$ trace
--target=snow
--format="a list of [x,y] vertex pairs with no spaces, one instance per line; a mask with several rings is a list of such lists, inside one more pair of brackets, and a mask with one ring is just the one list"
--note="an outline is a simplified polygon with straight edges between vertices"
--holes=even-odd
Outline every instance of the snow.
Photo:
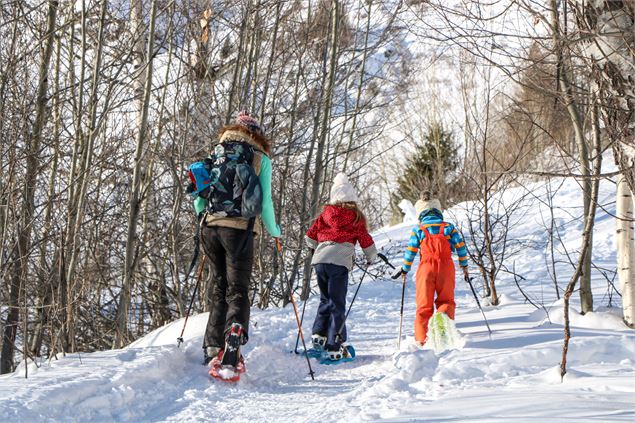
[[[316,381],[311,381],[304,356],[293,354],[297,330],[292,308],[252,310],[250,341],[244,348],[247,371],[235,385],[212,379],[200,362],[202,355],[201,343],[208,314],[191,316],[180,349],[175,344],[183,326],[183,319],[167,324],[123,349],[83,354],[72,354],[45,362],[30,363],[26,380],[23,365],[13,374],[0,377],[0,421],[130,422],[287,421],[467,421],[474,422],[599,421],[635,421],[635,332],[623,325],[618,295],[613,293],[612,307],[608,307],[607,283],[599,272],[592,274],[596,310],[581,317],[576,293],[572,298],[572,334],[568,358],[568,372],[561,382],[559,367],[562,352],[563,320],[562,300],[557,300],[546,265],[544,185],[536,183],[502,193],[501,202],[522,198],[521,191],[526,189],[543,200],[518,209],[518,223],[511,228],[510,239],[532,240],[516,258],[516,271],[525,277],[522,290],[543,307],[538,309],[525,302],[512,277],[501,273],[498,286],[502,304],[493,307],[481,301],[493,334],[489,335],[469,287],[457,277],[456,300],[456,325],[466,341],[463,348],[436,353],[429,348],[419,349],[413,344],[414,290],[413,271],[408,275],[404,313],[404,337],[397,352],[397,340],[402,282],[390,280],[387,275],[365,279],[348,320],[349,337],[357,352],[356,361],[336,366],[323,366],[312,360]],[[594,237],[594,259],[600,268],[615,268],[614,222],[612,197],[614,188],[610,181],[602,183],[601,202]],[[556,215],[569,254],[575,254],[581,231],[579,185],[574,181],[565,181],[555,195]],[[407,222],[379,230],[374,235],[378,247],[398,266],[412,223]],[[561,245],[557,251],[559,283],[564,286],[572,272]],[[307,303],[304,331],[308,338],[318,300],[314,295]],[[469,204],[463,203],[447,213],[462,219]],[[358,282],[362,274],[355,270],[350,280]],[[379,263],[373,271],[381,273]],[[349,300],[355,289],[349,289]]]

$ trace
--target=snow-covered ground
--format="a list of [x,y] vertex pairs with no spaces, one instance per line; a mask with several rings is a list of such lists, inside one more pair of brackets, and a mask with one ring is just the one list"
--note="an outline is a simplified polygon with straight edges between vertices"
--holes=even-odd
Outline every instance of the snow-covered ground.
[[[317,377],[311,382],[304,357],[292,353],[295,343],[296,325],[290,305],[284,309],[253,310],[250,341],[244,349],[248,371],[237,385],[211,380],[201,363],[201,342],[207,314],[191,317],[180,350],[175,343],[183,323],[182,319],[159,329],[123,349],[87,354],[73,354],[53,361],[29,365],[29,378],[24,380],[24,367],[11,375],[0,377],[0,422],[75,421],[79,422],[274,421],[501,421],[635,421],[635,333],[622,323],[619,299],[613,292],[613,307],[608,308],[607,285],[601,273],[594,274],[595,312],[582,316],[574,314],[567,374],[562,383],[559,374],[563,331],[561,302],[557,301],[545,265],[544,208],[536,205],[523,208],[522,217],[512,228],[512,239],[532,240],[516,258],[516,271],[527,278],[522,287],[534,300],[544,304],[546,311],[525,303],[512,278],[502,274],[498,287],[503,299],[498,307],[485,306],[485,312],[493,333],[490,338],[468,286],[457,279],[457,328],[467,337],[465,348],[436,354],[430,350],[417,350],[412,344],[414,305],[414,283],[408,279],[404,312],[404,338],[397,352],[401,284],[384,277],[364,280],[348,323],[350,340],[359,354],[355,362],[328,367],[312,362]],[[602,199],[607,211],[599,210],[594,242],[594,258],[600,267],[614,268],[615,253],[611,198],[614,186],[609,182],[603,184]],[[554,203],[563,207],[555,216],[566,231],[563,241],[569,252],[575,250],[582,223],[574,216],[579,213],[579,190],[574,181],[566,181],[558,193]],[[376,242],[397,266],[411,224],[403,224],[375,232]],[[304,330],[308,335],[318,300],[313,296],[307,304]],[[571,273],[570,265],[557,266],[562,287]],[[505,199],[514,199],[521,189],[505,193]],[[540,193],[539,183],[526,188],[534,193]],[[359,282],[361,271],[353,272],[351,281]],[[460,207],[453,211],[456,216],[462,215]],[[349,300],[356,286],[350,285]]]

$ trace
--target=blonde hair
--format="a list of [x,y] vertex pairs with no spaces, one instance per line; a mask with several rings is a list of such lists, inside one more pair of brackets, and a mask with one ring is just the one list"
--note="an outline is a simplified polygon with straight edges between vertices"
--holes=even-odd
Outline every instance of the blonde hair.
[[362,221],[364,225],[365,228],[366,226],[366,220],[365,216],[361,210],[359,208],[356,202],[340,202],[332,204],[338,206],[355,211],[356,215],[355,221],[354,223],[356,224]]

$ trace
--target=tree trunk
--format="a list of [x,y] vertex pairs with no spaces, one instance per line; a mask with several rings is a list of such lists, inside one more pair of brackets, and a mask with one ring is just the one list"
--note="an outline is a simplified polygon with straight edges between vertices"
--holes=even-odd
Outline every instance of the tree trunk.
[[[56,54],[54,78],[54,85],[53,89],[55,94],[53,109],[54,122],[53,139],[52,144],[55,150],[50,172],[47,199],[42,235],[42,240],[39,252],[39,268],[42,274],[38,283],[39,297],[39,306],[37,310],[38,318],[36,322],[36,326],[33,332],[33,338],[29,348],[30,353],[34,356],[39,356],[41,347],[44,328],[48,320],[52,298],[53,285],[53,281],[57,272],[53,266],[48,275],[43,274],[47,268],[47,252],[52,223],[53,204],[53,200],[55,196],[56,180],[58,173],[58,168],[60,152],[59,141],[61,126],[60,102],[59,93],[59,85],[61,50],[61,40],[57,36],[56,43]],[[54,264],[55,259],[51,260]]]
[[47,95],[49,66],[53,50],[58,1],[50,0],[48,6],[45,46],[39,70],[39,77],[36,104],[36,115],[31,135],[26,146],[26,168],[24,193],[21,217],[19,224],[18,245],[13,277],[11,283],[8,315],[4,327],[2,350],[0,357],[0,375],[13,371],[13,362],[19,314],[19,296],[28,273],[28,253],[30,246],[33,223],[35,192],[38,173],[41,141],[47,114],[46,106],[48,101]]
[[592,114],[595,154],[595,164],[593,170],[593,175],[596,176],[591,182],[591,206],[588,213],[585,216],[585,222],[582,237],[582,249],[576,267],[564,293],[564,305],[563,309],[564,315],[564,336],[562,354],[560,366],[561,381],[566,374],[567,356],[570,338],[571,337],[569,315],[569,303],[570,299],[579,278],[581,278],[584,271],[584,261],[587,254],[587,250],[591,248],[592,234],[594,226],[599,188],[599,178],[597,177],[601,172],[601,163],[602,161],[600,131],[598,123],[598,107],[594,98],[594,103],[592,107]]
[[[151,94],[154,48],[154,32],[156,16],[156,0],[152,0],[151,13],[149,24],[146,63],[146,74],[140,77],[144,83],[143,97],[140,104],[137,135],[132,184],[131,188],[127,230],[125,259],[123,281],[116,318],[116,331],[115,346],[120,349],[128,342],[128,313],[131,299],[132,281],[136,262],[137,240],[137,224],[142,198],[140,189],[142,174],[145,170],[144,163],[144,146],[146,137],[149,106]],[[136,20],[138,25],[143,25],[141,0],[137,0],[133,9],[136,13],[132,20]],[[134,36],[143,38],[141,30],[136,30]]]
[[634,231],[635,207],[633,194],[630,189],[624,176],[620,174],[617,184],[616,220],[617,224],[617,257],[618,265],[617,269],[622,293],[622,297],[624,321],[630,328],[635,328],[635,246]]
[[[580,172],[583,178],[582,182],[584,211],[584,216],[588,216],[591,205],[591,178],[589,178],[591,172],[587,142],[584,135],[583,124],[578,106],[574,97],[571,85],[568,78],[568,70],[565,65],[563,56],[565,49],[561,38],[558,11],[558,4],[557,0],[551,0],[551,25],[552,35],[557,61],[558,87],[563,99],[573,127],[579,156]],[[584,265],[580,281],[580,297],[582,314],[593,310],[593,300],[591,288],[592,237],[590,233],[589,247],[585,249]]]
[[243,62],[242,58],[246,35],[247,26],[251,11],[251,0],[248,0],[244,18],[240,28],[239,37],[239,45],[236,54],[236,61],[230,90],[225,119],[225,124],[229,124],[234,111],[234,107],[233,105],[237,91],[240,91],[239,85],[240,76],[242,73]]

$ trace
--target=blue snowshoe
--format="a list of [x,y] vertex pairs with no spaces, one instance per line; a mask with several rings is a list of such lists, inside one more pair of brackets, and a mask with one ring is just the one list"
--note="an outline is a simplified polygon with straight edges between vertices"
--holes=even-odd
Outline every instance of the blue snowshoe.
[[339,351],[324,351],[320,360],[320,364],[333,365],[354,361],[356,354],[355,350],[352,345],[342,345]]

